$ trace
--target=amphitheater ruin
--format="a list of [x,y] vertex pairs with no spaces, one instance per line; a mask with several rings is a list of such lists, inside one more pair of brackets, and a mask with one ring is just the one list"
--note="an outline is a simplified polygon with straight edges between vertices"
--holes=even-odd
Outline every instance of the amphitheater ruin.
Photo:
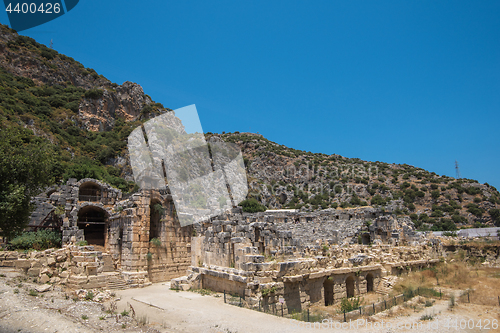
[[410,219],[397,217],[390,212],[370,207],[351,209],[329,209],[310,213],[291,210],[279,210],[244,214],[239,206],[227,213],[198,224],[180,227],[171,195],[167,192],[144,190],[132,194],[125,198],[120,191],[95,179],[70,180],[64,185],[54,186],[34,199],[37,208],[32,215],[30,229],[53,228],[62,230],[63,248],[28,253],[0,251],[0,266],[16,267],[40,282],[60,283],[74,289],[142,287],[154,282],[171,281],[171,287],[176,289],[203,288],[240,295],[250,307],[258,303],[265,308],[281,302],[285,312],[299,311],[311,304],[333,305],[345,297],[357,296],[373,291],[385,291],[384,279],[389,276],[434,265],[444,253],[439,241],[415,234]]

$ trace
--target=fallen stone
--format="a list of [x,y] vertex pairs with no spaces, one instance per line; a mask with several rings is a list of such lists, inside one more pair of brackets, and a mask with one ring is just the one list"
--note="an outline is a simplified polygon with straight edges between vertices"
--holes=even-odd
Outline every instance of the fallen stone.
[[42,285],[35,287],[35,290],[38,292],[42,293],[48,291],[52,288],[52,286],[48,284],[43,284],[45,285]]

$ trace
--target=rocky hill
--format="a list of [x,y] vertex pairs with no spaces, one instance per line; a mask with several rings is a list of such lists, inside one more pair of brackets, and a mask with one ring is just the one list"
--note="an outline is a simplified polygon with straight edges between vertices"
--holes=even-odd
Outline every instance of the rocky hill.
[[[71,178],[96,178],[107,182],[125,192],[138,189],[132,180],[126,144],[129,133],[144,121],[169,110],[151,99],[137,83],[127,82],[119,85],[74,60],[27,37],[19,35],[2,24],[0,28],[0,109],[1,130],[28,140],[33,137],[43,138],[52,145],[58,157],[53,166],[54,179],[58,182]],[[217,136],[228,142],[237,143],[243,151],[251,190],[249,196],[269,208],[293,208],[308,211],[330,208],[344,209],[363,206],[378,206],[398,214],[410,216],[419,229],[453,230],[458,226],[477,226],[500,225],[500,194],[494,187],[471,180],[446,177],[409,165],[399,165],[350,159],[337,155],[316,154],[297,150],[272,142],[257,134],[236,132],[225,134],[206,133],[206,137]]]
[[464,227],[474,225],[478,227],[500,223],[499,215],[500,193],[492,186],[468,179],[457,179],[439,175],[414,166],[365,161],[334,155],[316,154],[292,149],[270,141],[260,135],[248,133],[230,133],[221,135],[208,133],[207,136],[217,135],[227,142],[237,143],[243,151],[251,190],[249,196],[255,198],[269,208],[294,208],[308,211],[331,208],[344,208],[368,206],[376,206],[391,210],[398,215],[409,215],[419,229],[452,230],[458,226]]

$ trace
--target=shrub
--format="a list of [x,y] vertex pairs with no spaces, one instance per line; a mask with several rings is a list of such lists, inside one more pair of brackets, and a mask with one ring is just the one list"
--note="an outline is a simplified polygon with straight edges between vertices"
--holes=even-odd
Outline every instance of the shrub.
[[93,292],[92,291],[88,291],[85,297],[85,300],[93,300],[94,296]]
[[83,241],[79,241],[75,244],[78,246],[84,246],[88,245],[88,242],[85,240],[81,240]]
[[455,300],[455,296],[453,293],[450,297],[449,303],[449,307],[450,309],[454,307],[455,307],[456,304]]
[[477,217],[482,217],[484,210],[477,205],[471,203],[466,206],[468,211]]
[[432,320],[434,318],[433,315],[429,314],[426,314],[422,316],[421,315],[420,320],[426,321],[424,320]]
[[153,245],[158,247],[161,246],[161,242],[160,239],[155,237],[156,238],[151,239],[150,242]]
[[341,301],[341,311],[349,312],[359,308],[363,301],[364,300],[359,298],[361,297],[354,297],[349,299],[347,298],[343,298]]
[[438,199],[441,194],[442,193],[438,190],[435,190],[431,191],[431,197],[434,199]]
[[361,205],[361,201],[358,196],[354,193],[350,201],[350,204],[355,206],[359,206]]
[[85,92],[85,98],[96,99],[98,99],[102,97],[104,91],[100,89],[90,89]]
[[371,203],[373,205],[384,205],[386,201],[378,194],[373,197],[372,196]]
[[259,203],[256,199],[252,198],[243,201],[239,204],[242,208],[244,212],[254,213],[257,212],[262,212],[266,210],[267,208],[263,205]]
[[500,209],[491,209],[490,208],[489,213],[495,224],[496,224],[500,223]]
[[54,231],[44,230],[40,230],[36,232],[23,232],[20,236],[16,237],[10,241],[10,246],[14,249],[18,249],[29,250],[27,249],[44,250],[53,247],[59,247],[61,243],[61,236],[58,232]]
[[51,52],[47,50],[42,50],[41,52],[41,56],[47,59],[48,60],[52,60],[54,58],[54,54]]

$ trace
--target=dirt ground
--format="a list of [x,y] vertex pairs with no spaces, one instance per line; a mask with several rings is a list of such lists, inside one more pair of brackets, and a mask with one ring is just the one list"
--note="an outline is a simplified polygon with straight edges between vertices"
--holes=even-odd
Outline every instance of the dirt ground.
[[[51,290],[37,293],[29,291],[40,287],[12,269],[0,268],[0,332],[163,332],[248,332],[252,333],[283,332],[311,332],[318,331],[341,332],[345,331],[360,332],[499,332],[500,306],[482,305],[458,303],[453,307],[449,308],[449,300],[413,299],[414,303],[407,306],[398,306],[373,316],[345,323],[326,320],[323,324],[302,322],[225,304],[220,294],[216,294],[204,296],[198,293],[169,290],[169,283],[160,283],[144,288],[116,291],[109,300],[101,303],[93,301],[79,300],[71,293],[57,286],[52,286]],[[432,306],[425,307],[425,300],[433,302]]]

